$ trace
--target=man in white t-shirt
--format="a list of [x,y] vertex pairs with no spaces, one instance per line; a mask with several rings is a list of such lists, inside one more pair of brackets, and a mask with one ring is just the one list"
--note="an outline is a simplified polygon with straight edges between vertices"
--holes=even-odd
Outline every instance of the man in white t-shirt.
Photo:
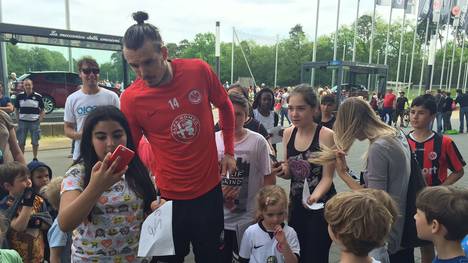
[[78,61],[78,65],[79,75],[83,84],[81,88],[68,97],[65,104],[64,119],[64,131],[66,136],[74,140],[73,160],[76,161],[80,154],[80,142],[82,134],[82,128],[87,115],[97,107],[97,106],[110,105],[120,108],[119,98],[114,92],[98,87],[99,75],[99,66],[95,60],[88,57],[84,57]]

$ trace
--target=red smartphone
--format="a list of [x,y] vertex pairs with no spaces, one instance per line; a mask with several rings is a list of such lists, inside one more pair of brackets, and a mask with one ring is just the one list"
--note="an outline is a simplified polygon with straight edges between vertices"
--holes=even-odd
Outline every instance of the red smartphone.
[[115,161],[119,156],[120,158],[119,163],[115,170],[116,172],[122,170],[130,163],[133,158],[135,154],[134,151],[133,151],[126,147],[122,145],[119,145],[114,151],[111,156],[110,159],[111,163]]

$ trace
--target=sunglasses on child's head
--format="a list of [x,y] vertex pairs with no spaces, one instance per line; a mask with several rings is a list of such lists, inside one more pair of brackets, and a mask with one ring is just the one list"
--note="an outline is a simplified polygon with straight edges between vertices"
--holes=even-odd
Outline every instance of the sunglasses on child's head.
[[81,70],[85,75],[89,75],[91,72],[96,75],[100,73],[100,69],[96,68],[84,68]]

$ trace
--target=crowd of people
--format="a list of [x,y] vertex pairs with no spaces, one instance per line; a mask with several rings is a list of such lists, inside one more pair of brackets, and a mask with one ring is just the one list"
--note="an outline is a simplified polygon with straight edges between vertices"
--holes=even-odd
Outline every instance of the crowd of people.
[[[33,81],[25,80],[25,92],[18,95],[15,105],[0,96],[0,183],[1,193],[0,262],[183,262],[192,249],[196,262],[208,263],[235,262],[312,262],[329,263],[330,246],[334,241],[341,251],[340,263],[361,262],[414,262],[414,248],[421,248],[421,262],[468,262],[460,241],[468,234],[468,190],[453,186],[463,175],[466,163],[452,138],[432,129],[433,120],[438,118],[441,98],[447,103],[460,105],[460,118],[468,118],[467,95],[460,92],[453,103],[449,101],[449,95],[434,96],[428,94],[417,97],[410,103],[403,93],[397,98],[390,89],[381,102],[373,97],[369,102],[355,96],[338,103],[328,87],[317,90],[304,84],[293,87],[272,89],[264,87],[257,91],[252,101],[249,90],[236,82],[225,89],[208,64],[198,59],[168,59],[168,51],[157,28],[146,22],[149,14],[137,11],[133,16],[137,23],[128,28],[123,39],[123,54],[138,78],[118,98],[116,94],[99,86],[100,65],[90,57],[80,59],[77,66],[83,86],[67,98],[64,117],[64,134],[74,141],[73,162],[64,176],[53,174],[53,169],[37,159],[37,148],[40,135],[39,125],[44,115],[39,93],[33,93]],[[143,220],[150,214],[168,202],[172,200],[172,234],[175,254],[171,256],[137,257]],[[356,140],[369,142],[363,161],[364,170],[359,178],[348,167],[350,150]],[[118,170],[120,158],[113,160],[110,155],[120,144],[136,152],[129,164]],[[408,134],[392,126],[393,115],[401,118],[408,105],[412,131]],[[23,151],[28,130],[32,138],[33,160],[26,165]],[[349,191],[337,192],[334,183],[334,174],[349,187]],[[289,180],[289,198],[286,190],[276,184],[277,177]],[[19,122],[17,130],[10,115],[16,107]],[[219,111],[219,123],[214,124],[211,104]],[[427,186],[415,189],[414,179],[419,176]],[[427,242],[415,245],[408,241],[415,236]],[[283,145],[282,155],[278,153],[278,143]],[[465,131],[461,120],[460,132]]]

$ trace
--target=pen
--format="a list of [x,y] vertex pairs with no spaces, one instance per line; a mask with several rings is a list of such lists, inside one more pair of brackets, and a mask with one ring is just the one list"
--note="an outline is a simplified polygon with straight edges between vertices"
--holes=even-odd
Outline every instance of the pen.
[[157,204],[160,204],[160,196],[161,198],[159,189],[156,189],[156,193],[157,195],[156,200]]

